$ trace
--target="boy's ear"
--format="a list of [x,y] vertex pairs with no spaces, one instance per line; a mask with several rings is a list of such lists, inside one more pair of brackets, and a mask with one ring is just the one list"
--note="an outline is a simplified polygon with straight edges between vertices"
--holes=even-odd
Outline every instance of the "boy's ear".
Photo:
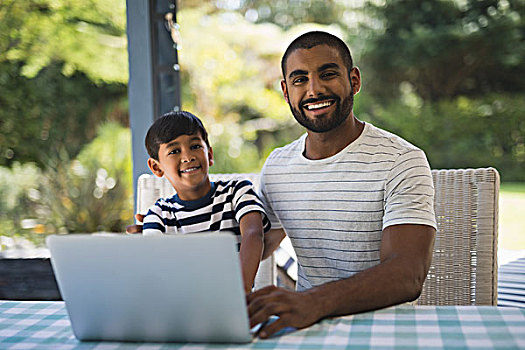
[[152,173],[158,177],[162,177],[163,175],[163,171],[160,166],[160,163],[156,160],[152,158],[149,158],[147,162],[147,164]]
[[212,166],[214,163],[213,154],[213,150],[211,146],[209,147],[208,148],[208,152],[209,162],[209,166]]

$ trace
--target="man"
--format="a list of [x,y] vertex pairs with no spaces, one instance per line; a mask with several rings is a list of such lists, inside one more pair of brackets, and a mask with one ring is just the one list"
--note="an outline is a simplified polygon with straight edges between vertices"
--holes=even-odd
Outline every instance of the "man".
[[[429,165],[423,152],[401,138],[359,120],[353,115],[353,99],[362,86],[359,69],[353,66],[351,55],[345,43],[333,35],[322,32],[308,32],[291,42],[282,59],[283,78],[281,88],[295,118],[307,131],[306,135],[286,146],[276,150],[269,156],[261,173],[261,196],[274,229],[265,234],[264,258],[269,256],[287,234],[297,255],[299,268],[296,293],[273,285],[247,295],[250,325],[265,324],[259,331],[259,336],[265,338],[286,327],[305,328],[324,318],[368,311],[414,300],[419,296],[430,264],[436,226],[433,204],[434,189]],[[279,316],[275,323],[264,323],[273,315]]]
[[286,146],[275,150],[268,158],[261,174],[261,196],[274,229],[266,234],[264,256],[268,256],[288,234],[297,255],[299,268],[296,293],[272,285],[247,295],[249,317],[252,326],[267,320],[273,315],[279,316],[277,320],[262,327],[259,336],[265,339],[284,327],[304,328],[324,318],[368,311],[414,300],[419,296],[430,264],[436,227],[433,205],[434,190],[429,165],[423,152],[401,138],[359,120],[353,115],[353,99],[362,86],[359,69],[353,66],[351,55],[345,43],[333,35],[322,32],[308,32],[291,42],[282,59],[283,78],[281,88],[295,118],[307,131],[306,135]]

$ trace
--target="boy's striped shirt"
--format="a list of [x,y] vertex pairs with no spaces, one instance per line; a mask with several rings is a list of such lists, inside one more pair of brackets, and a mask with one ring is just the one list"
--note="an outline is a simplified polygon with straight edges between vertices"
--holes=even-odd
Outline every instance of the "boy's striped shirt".
[[203,198],[193,201],[182,201],[177,194],[167,199],[160,198],[149,210],[144,220],[143,235],[174,234],[181,234],[211,231],[229,231],[237,235],[240,243],[240,229],[239,224],[240,220],[245,214],[255,211],[260,212],[263,218],[263,228],[266,233],[270,228],[270,223],[261,202],[249,180],[212,181],[212,188]]

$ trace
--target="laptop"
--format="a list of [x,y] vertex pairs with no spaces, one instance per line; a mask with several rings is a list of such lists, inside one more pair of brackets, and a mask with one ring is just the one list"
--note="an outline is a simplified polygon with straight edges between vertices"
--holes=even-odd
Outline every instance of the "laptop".
[[49,236],[46,241],[51,254],[51,261],[62,297],[66,306],[75,336],[83,341],[183,342],[222,343],[246,343],[252,340],[235,238],[232,234],[198,233],[199,234],[151,236],[117,234],[109,235],[74,234]]

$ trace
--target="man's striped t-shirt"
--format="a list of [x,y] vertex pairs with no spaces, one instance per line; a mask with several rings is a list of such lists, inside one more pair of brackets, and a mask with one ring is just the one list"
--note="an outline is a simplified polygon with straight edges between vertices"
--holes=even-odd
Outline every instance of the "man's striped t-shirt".
[[213,231],[226,231],[233,232],[238,238],[240,243],[240,220],[245,214],[255,211],[260,212],[263,218],[263,228],[266,233],[270,228],[270,223],[261,202],[249,180],[232,180],[230,181],[220,181],[212,182],[212,188],[203,198],[192,201],[185,201],[180,199],[177,194],[167,199],[159,199],[149,210],[144,220],[143,229],[143,235],[176,234],[182,234]]
[[303,156],[306,134],[287,146],[274,150],[267,160],[261,174],[261,197],[273,228],[284,228],[291,241],[298,258],[298,273],[297,290],[303,290],[335,280],[343,279],[378,264],[380,260],[380,246],[383,229],[390,225],[403,224],[421,224],[436,227],[433,203],[434,191],[430,168],[424,152],[397,136],[366,123],[362,134],[353,142],[334,156],[319,160],[310,160]]

